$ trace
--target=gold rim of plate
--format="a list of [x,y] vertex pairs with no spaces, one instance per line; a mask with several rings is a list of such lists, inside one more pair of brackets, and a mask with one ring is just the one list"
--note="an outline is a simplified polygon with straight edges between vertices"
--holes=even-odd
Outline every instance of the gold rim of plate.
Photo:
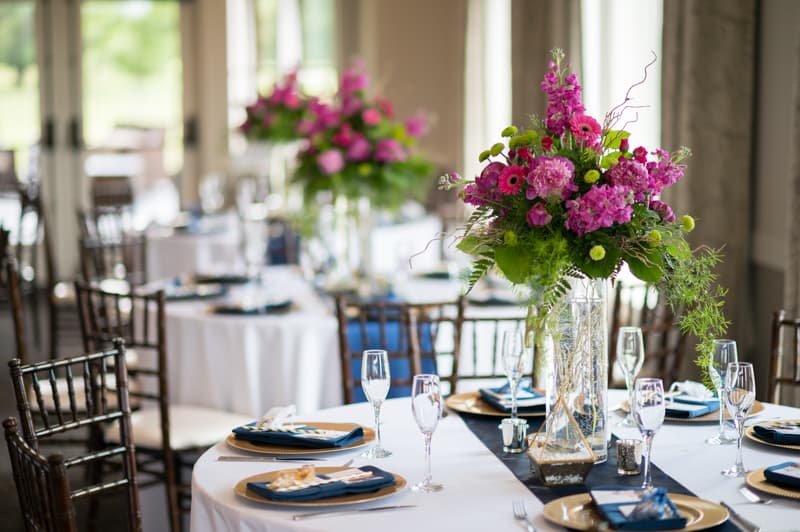
[[[392,485],[384,487],[376,491],[367,493],[355,493],[308,501],[274,501],[261,496],[247,489],[247,483],[252,482],[270,482],[279,474],[285,471],[298,468],[291,468],[251,476],[241,480],[235,485],[234,490],[238,496],[257,503],[282,506],[297,507],[325,507],[365,503],[389,497],[403,490],[407,483],[406,478],[394,473],[390,473],[396,482]],[[316,467],[316,473],[321,474],[335,473],[350,468],[342,467]]]
[[794,490],[773,484],[766,480],[765,475],[764,476],[765,469],[761,469],[752,471],[746,476],[745,481],[748,486],[762,492],[772,495],[800,500],[800,490]]
[[[719,414],[717,410],[694,418],[684,418],[665,416],[665,421],[668,421],[684,423],[704,423],[719,422]],[[762,412],[765,408],[764,404],[756,400],[753,405],[750,412],[747,417],[751,417]],[[622,411],[627,413],[629,410],[628,400],[624,400],[622,407]],[[732,418],[726,411],[725,418],[727,420],[731,420]]]
[[[559,498],[545,505],[543,512],[545,518],[552,523],[576,530],[585,531],[594,529],[604,521],[595,508],[591,496],[587,493]],[[728,511],[721,505],[692,496],[679,494],[669,493],[670,498],[677,508],[681,516],[687,518],[687,524],[684,528],[678,529],[686,532],[702,530],[716,526],[725,522],[729,516]]]
[[225,441],[228,446],[243,451],[261,454],[274,455],[289,455],[293,456],[340,452],[365,446],[373,442],[376,438],[374,430],[354,423],[342,423],[322,422],[305,421],[296,423],[330,430],[349,431],[359,427],[363,428],[364,434],[363,439],[346,446],[326,448],[307,448],[287,446],[260,444],[237,439],[234,433],[229,434]]
[[[489,403],[483,400],[479,391],[473,391],[458,394],[454,394],[448,397],[445,403],[447,407],[454,411],[471,414],[499,417],[509,417],[511,413],[498,410]],[[545,417],[545,409],[540,412],[518,412],[519,417]],[[544,390],[534,389],[538,393],[544,393]]]
[[[750,440],[757,443],[769,446],[796,451],[800,451],[800,445],[782,444],[770,442],[759,438],[755,433],[754,426],[750,426],[745,429],[745,436]],[[791,419],[787,420],[764,421],[758,424],[763,425],[781,424],[789,422],[800,423],[800,419]]]

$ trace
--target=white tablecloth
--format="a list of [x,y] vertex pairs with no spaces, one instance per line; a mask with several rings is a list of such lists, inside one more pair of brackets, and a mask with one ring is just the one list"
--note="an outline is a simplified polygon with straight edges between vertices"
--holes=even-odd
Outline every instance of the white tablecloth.
[[[418,494],[406,490],[391,498],[371,503],[363,507],[391,504],[414,504],[416,509],[321,518],[294,522],[291,516],[303,510],[256,503],[240,499],[234,494],[233,486],[244,477],[288,466],[279,464],[247,462],[237,463],[215,461],[220,454],[239,454],[221,443],[207,451],[196,463],[193,474],[191,528],[193,532],[228,531],[254,532],[259,531],[281,532],[298,531],[386,532],[416,530],[500,531],[521,529],[511,513],[511,500],[524,500],[540,531],[561,530],[549,524],[541,514],[543,505],[473,434],[456,414],[442,420],[433,438],[433,474],[435,480],[444,484],[445,490],[432,494]],[[709,424],[666,424],[654,439],[653,462],[700,497],[713,501],[725,500],[745,517],[759,524],[763,531],[800,530],[799,502],[777,499],[769,506],[750,504],[737,492],[743,480],[723,478],[718,471],[734,462],[735,446],[713,447],[705,444],[703,440],[717,428]],[[424,477],[424,457],[422,437],[412,418],[409,399],[394,399],[383,405],[383,444],[395,453],[389,458],[371,463],[404,476],[411,485]],[[745,466],[755,469],[796,458],[798,454],[747,442],[744,452]],[[352,421],[372,426],[372,415],[369,405],[360,404],[330,409],[306,416],[305,420]],[[800,409],[769,405],[759,418],[800,417]],[[338,465],[360,453],[352,451],[339,453],[327,459],[325,465]],[[614,399],[622,399],[623,393],[611,392]],[[366,459],[357,458],[356,465],[368,463]]]

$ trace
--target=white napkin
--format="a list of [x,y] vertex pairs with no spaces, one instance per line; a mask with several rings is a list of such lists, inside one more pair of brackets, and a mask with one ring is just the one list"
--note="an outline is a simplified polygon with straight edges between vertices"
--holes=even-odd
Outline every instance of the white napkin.
[[296,407],[293,403],[289,405],[281,407],[273,407],[259,419],[256,428],[261,429],[270,429],[274,430],[282,427],[289,422],[296,414]]
[[715,394],[702,383],[694,381],[687,380],[675,382],[670,386],[669,392],[672,397],[679,397],[683,400],[690,400],[704,403],[715,399]]

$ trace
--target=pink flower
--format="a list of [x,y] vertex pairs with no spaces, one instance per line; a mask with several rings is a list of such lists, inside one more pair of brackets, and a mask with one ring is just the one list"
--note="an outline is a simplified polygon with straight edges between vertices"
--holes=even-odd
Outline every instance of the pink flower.
[[370,82],[366,74],[361,71],[362,65],[355,63],[350,69],[345,71],[342,75],[340,83],[340,91],[344,94],[349,94],[358,91],[364,91]]
[[417,138],[424,136],[428,132],[427,120],[423,115],[418,114],[407,119],[405,123],[405,128],[408,135],[412,137]]
[[365,160],[369,157],[371,150],[371,146],[368,140],[362,135],[356,134],[346,153],[346,159],[349,161],[361,161]]
[[353,133],[352,128],[349,123],[344,123],[341,127],[339,131],[332,137],[333,143],[345,148],[349,147],[353,140]]
[[573,115],[569,120],[569,125],[570,131],[576,140],[585,147],[595,149],[600,146],[600,136],[602,129],[599,123],[593,117],[586,115]]
[[608,183],[615,186],[624,186],[629,188],[634,191],[636,200],[639,201],[643,200],[647,192],[651,192],[650,183],[650,177],[645,166],[636,160],[633,160],[621,157],[616,164],[607,171],[605,175]]
[[529,149],[524,147],[509,151],[509,159],[511,160],[516,159],[519,164],[529,167],[533,162],[533,156]]
[[636,160],[642,164],[646,164],[647,153],[647,149],[642,146],[636,147],[633,153]]
[[526,197],[531,200],[540,197],[549,201],[565,199],[578,189],[573,180],[574,166],[569,159],[559,156],[542,156],[534,159],[526,179],[530,187],[526,192]]
[[553,141],[552,137],[548,136],[544,136],[541,140],[541,145],[544,151],[550,151],[553,145]]
[[375,150],[375,160],[382,162],[392,162],[407,160],[408,155],[402,145],[397,140],[390,138],[382,139],[377,142]]
[[392,102],[385,98],[379,97],[375,97],[375,103],[387,119],[393,119],[395,115],[394,108]]
[[472,205],[480,206],[499,201],[501,197],[498,185],[500,175],[506,167],[502,162],[492,162],[484,168],[480,175],[475,178],[475,183],[471,183],[465,187],[462,196],[465,202]]
[[298,121],[296,128],[297,133],[305,136],[311,133],[314,127],[314,122],[305,119]]
[[587,233],[595,231],[600,228],[611,227],[614,223],[623,224],[629,222],[633,213],[631,205],[633,199],[630,189],[622,186],[601,185],[592,187],[580,197],[566,201],[567,215],[565,222],[565,227],[574,232],[580,237]]
[[361,110],[364,106],[364,102],[359,98],[355,96],[349,95],[343,95],[341,103],[341,114],[344,116],[351,116],[355,114]]
[[362,119],[365,125],[370,126],[375,126],[379,124],[381,120],[381,116],[379,112],[373,108],[363,110],[362,115]]
[[542,89],[548,97],[546,112],[545,125],[555,136],[560,137],[566,130],[570,118],[574,115],[582,115],[585,109],[581,101],[582,88],[578,83],[576,74],[570,74],[564,77],[559,64],[553,64],[550,72],[546,73],[541,84]]
[[623,152],[624,153],[628,152],[629,148],[629,142],[628,138],[623,138],[620,142],[619,150]]
[[526,218],[529,225],[533,227],[538,227],[546,225],[552,220],[552,216],[548,213],[544,204],[542,203],[536,203],[528,212]]
[[302,104],[301,99],[296,93],[292,92],[285,95],[284,100],[284,104],[288,109],[295,110],[300,108]]
[[340,150],[336,149],[330,149],[320,153],[317,157],[317,162],[320,169],[325,175],[332,175],[342,170],[344,166],[344,159]]
[[501,192],[506,195],[510,195],[518,193],[521,189],[524,178],[525,170],[521,167],[517,165],[510,165],[503,169],[503,170],[498,177],[498,185]]
[[672,163],[670,157],[669,153],[663,150],[658,149],[651,153],[657,156],[657,161],[648,162],[646,165],[650,180],[650,185],[654,195],[659,194],[664,187],[674,184],[684,175],[684,167]]
[[649,205],[650,209],[659,214],[663,221],[667,223],[671,223],[675,221],[676,218],[673,211],[669,205],[659,200],[651,200]]

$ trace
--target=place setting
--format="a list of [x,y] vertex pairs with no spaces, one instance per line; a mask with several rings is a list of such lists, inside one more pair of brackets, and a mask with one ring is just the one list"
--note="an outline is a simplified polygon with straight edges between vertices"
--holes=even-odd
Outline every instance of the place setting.
[[248,316],[271,315],[285,313],[293,309],[293,302],[292,298],[273,287],[259,283],[250,283],[231,289],[228,296],[223,302],[211,305],[209,309],[213,314],[240,316]]
[[222,283],[206,282],[199,282],[194,276],[188,275],[183,275],[151,282],[136,288],[135,293],[144,295],[153,294],[159,291],[163,291],[166,301],[185,301],[221,298],[226,295],[228,291],[226,286]]

